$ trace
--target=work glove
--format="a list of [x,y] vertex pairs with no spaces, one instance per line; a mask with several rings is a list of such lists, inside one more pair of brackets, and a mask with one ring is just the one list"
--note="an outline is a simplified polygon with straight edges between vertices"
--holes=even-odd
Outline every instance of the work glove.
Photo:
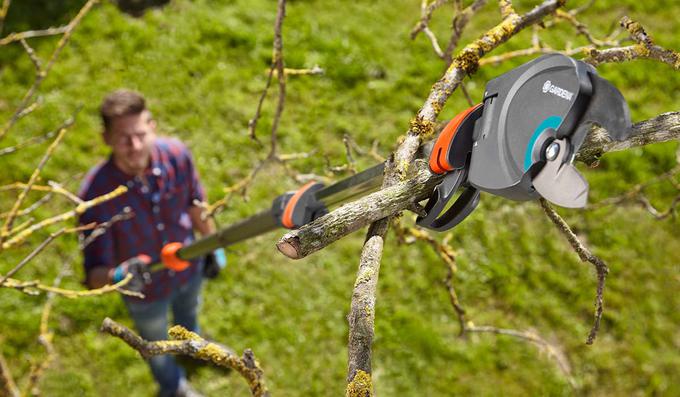
[[223,248],[219,248],[205,256],[205,261],[203,270],[203,274],[205,278],[212,279],[216,278],[219,274],[221,270],[225,268],[227,264],[226,254]]
[[151,258],[146,255],[142,254],[126,260],[110,271],[109,276],[113,283],[117,283],[125,279],[128,274],[132,274],[132,279],[124,286],[121,288],[135,292],[141,292],[150,280],[150,274],[148,268],[151,262]]

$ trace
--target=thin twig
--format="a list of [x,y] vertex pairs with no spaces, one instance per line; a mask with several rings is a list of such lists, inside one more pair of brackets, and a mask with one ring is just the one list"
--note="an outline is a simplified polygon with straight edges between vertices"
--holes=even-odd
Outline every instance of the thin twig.
[[464,9],[462,9],[462,2],[459,1],[455,2],[456,6],[456,13],[452,21],[452,32],[447,47],[444,52],[444,59],[448,66],[452,61],[452,55],[456,49],[465,28],[469,22],[479,9],[480,9],[486,4],[487,0],[474,0],[473,3]]
[[21,243],[34,232],[43,228],[72,218],[82,214],[88,209],[119,196],[127,192],[127,187],[123,186],[120,186],[111,192],[82,203],[72,210],[66,212],[44,220],[31,226],[25,230],[14,235],[0,246],[0,251],[7,249]]
[[40,60],[32,47],[22,38],[21,40],[20,38],[20,43],[27,53],[27,54],[34,65],[35,69],[39,72],[42,68],[42,64],[41,60]]
[[586,341],[586,344],[592,344],[597,336],[603,311],[603,293],[606,277],[609,271],[607,265],[598,257],[592,254],[588,248],[584,246],[566,222],[559,215],[545,199],[541,198],[539,201],[541,206],[549,218],[566,238],[574,250],[582,261],[591,263],[595,268],[598,280],[596,296],[596,304],[595,319]]
[[[645,196],[644,191],[647,187],[664,182],[668,182],[676,188],[680,192],[680,185],[675,183],[675,179],[680,173],[680,163],[669,170],[653,177],[642,183],[635,185],[626,192],[617,196],[608,198],[588,206],[589,210],[599,209],[605,206],[618,205],[628,202],[634,202],[639,204],[654,217],[659,220],[664,219],[675,214],[675,208],[680,202],[680,194],[675,197],[671,202],[668,209],[664,211],[660,211],[653,206],[648,198]],[[680,147],[678,150],[678,157],[680,157]]]
[[447,243],[452,234],[447,235],[441,243],[424,229],[402,226],[400,222],[393,222],[397,235],[401,236],[403,242],[407,242],[406,234],[414,241],[422,241],[428,243],[435,251],[447,266],[447,275],[444,281],[449,297],[450,302],[453,308],[459,323],[459,336],[463,336],[469,333],[480,333],[485,332],[512,336],[524,341],[530,342],[548,353],[549,357],[555,361],[560,369],[573,387],[576,388],[576,383],[571,373],[571,367],[566,356],[561,350],[538,335],[534,332],[500,328],[489,326],[477,326],[466,318],[466,312],[459,299],[453,281],[457,268],[455,260],[455,250]]
[[[24,209],[19,211],[16,216],[21,217],[27,215],[31,213],[51,199],[53,195],[53,192],[50,192],[38,200],[28,207]],[[9,216],[9,212],[5,212],[0,214],[0,219],[6,218]]]
[[428,0],[421,0],[421,17],[409,34],[412,40],[416,38],[419,32],[423,31],[428,28],[429,22],[431,19],[434,11],[439,8],[450,0],[435,0],[428,4]]
[[12,397],[20,397],[20,392],[15,382],[11,373],[10,368],[1,352],[0,353],[0,391],[3,391],[2,395],[6,395]]
[[620,25],[628,31],[636,44],[631,46],[612,48],[602,50],[592,49],[587,53],[588,57],[585,61],[595,66],[607,62],[622,62],[637,59],[653,59],[669,65],[676,70],[680,70],[680,53],[654,44],[653,40],[639,23],[632,20],[625,15],[620,21]]
[[272,61],[265,87],[262,92],[259,99],[255,114],[252,119],[249,120],[248,125],[249,133],[249,137],[260,145],[262,144],[257,137],[256,132],[257,124],[261,115],[261,111],[263,103],[265,99],[272,80],[275,69],[275,65]]
[[430,41],[434,51],[438,57],[443,59],[445,58],[445,54],[441,48],[435,34],[428,28],[430,27],[424,27],[423,32]]
[[63,126],[58,130],[57,136],[47,150],[36,168],[33,172],[28,182],[21,192],[14,204],[0,232],[0,243],[2,243],[7,237],[17,213],[27,196],[32,187],[38,179],[42,170],[63,138],[69,127],[72,126],[75,120],[75,116],[73,116],[63,124]]
[[0,34],[2,34],[4,26],[4,24],[8,11],[9,7],[11,3],[11,0],[3,0],[2,6],[0,8]]
[[[291,68],[284,68],[284,74],[287,76],[295,76],[318,75],[322,75],[326,72],[317,65],[316,65],[311,68],[303,68],[299,69]],[[274,68],[274,77],[278,77],[278,71]],[[271,67],[267,72],[268,74],[271,70]]]
[[79,248],[82,250],[90,244],[97,238],[103,234],[115,223],[133,218],[135,214],[130,207],[125,206],[122,211],[115,215],[107,221],[102,223],[98,224],[86,238],[80,238],[79,244]]
[[467,101],[469,106],[473,106],[476,104],[475,103],[472,99],[464,83],[462,82],[461,81],[460,87],[463,94]]
[[60,194],[68,199],[77,205],[81,204],[85,201],[76,195],[65,189],[57,182],[49,180],[47,185],[52,188],[54,192]]
[[[31,395],[35,396],[40,395],[38,384],[40,379],[44,372],[52,363],[56,356],[52,342],[54,334],[49,329],[49,317],[57,294],[53,292],[49,292],[41,316],[39,341],[45,348],[47,355],[45,358],[37,362],[33,363],[28,378],[28,382],[24,389],[23,396],[27,396]],[[63,278],[70,273],[71,265],[72,260],[64,260],[64,263],[59,273],[53,283],[51,287],[58,288]]]
[[0,285],[1,287],[8,278],[13,276],[35,257],[48,245],[55,239],[63,234],[66,230],[66,228],[63,228],[58,231],[52,234],[46,239],[28,255],[23,259],[12,269],[0,278]]
[[57,27],[53,27],[41,30],[28,31],[17,33],[12,33],[5,37],[0,40],[0,47],[14,42],[32,38],[41,37],[52,36],[62,34],[68,30],[69,26],[67,25],[65,26]]
[[346,158],[347,160],[348,168],[351,174],[356,174],[356,165],[351,153],[351,149],[350,144],[351,139],[349,135],[347,134],[343,134],[343,143],[345,147]]
[[128,274],[124,279],[117,283],[112,285],[108,284],[98,289],[82,290],[73,290],[58,288],[43,284],[37,280],[29,281],[24,281],[8,278],[1,287],[15,289],[28,295],[38,295],[41,291],[54,293],[64,297],[73,299],[78,298],[96,296],[100,296],[107,293],[117,291],[125,295],[142,299],[144,298],[144,294],[122,288],[127,285],[134,275]]
[[490,326],[478,326],[468,323],[466,327],[466,332],[473,333],[493,333],[493,334],[510,336],[533,344],[549,355],[558,366],[574,389],[576,389],[577,385],[572,375],[571,366],[565,354],[557,347],[534,332],[530,331],[521,331]]
[[26,183],[19,182],[15,182],[8,185],[0,186],[0,191],[19,190],[24,190],[44,192],[55,193],[60,195],[66,198],[70,201],[76,204],[80,204],[84,201],[78,197],[74,194],[62,187],[59,183],[52,181],[48,181],[48,185],[30,185]]
[[74,30],[78,25],[82,19],[99,0],[88,0],[71,22],[67,26],[65,31],[48,61],[45,67],[37,72],[35,81],[23,98],[20,104],[15,111],[12,116],[0,131],[0,141],[17,121],[24,110],[29,104],[42,83],[49,73],[61,52],[69,41],[72,35]]
[[517,57],[533,55],[539,54],[560,53],[564,55],[570,56],[587,53],[594,47],[590,46],[584,46],[571,49],[559,50],[546,46],[534,47],[511,51],[495,56],[481,59],[479,63],[480,67],[486,65],[492,64],[496,65],[500,63]]
[[600,47],[605,46],[615,46],[620,45],[618,41],[609,40],[609,38],[604,40],[600,40],[594,37],[590,32],[586,25],[577,20],[573,13],[562,10],[558,10],[555,14],[556,18],[565,20],[572,24],[579,34],[585,37],[588,42],[594,46]]
[[[55,135],[57,131],[51,131],[45,134],[27,139],[11,147],[7,147],[0,149],[0,156],[6,155],[17,152],[19,150],[30,145],[37,144],[41,143],[51,138]],[[27,108],[26,110],[35,109],[39,103],[37,102]]]
[[225,196],[221,199],[211,204],[206,205],[205,211],[206,217],[213,217],[230,204],[231,200],[236,193],[240,192],[245,201],[246,200],[248,187],[252,184],[255,178],[265,165],[269,163],[269,158],[258,162],[258,163],[248,175],[234,184],[225,188],[224,189]]
[[282,28],[285,15],[286,0],[278,0],[276,20],[274,30],[274,43],[273,64],[277,71],[278,83],[278,100],[271,130],[270,144],[271,144],[268,158],[275,158],[277,155],[277,136],[279,124],[284,108],[286,93],[286,75],[284,71],[283,41],[282,36]]
[[513,15],[516,15],[516,12],[512,4],[512,0],[499,0],[499,6],[501,13],[502,18],[505,19]]

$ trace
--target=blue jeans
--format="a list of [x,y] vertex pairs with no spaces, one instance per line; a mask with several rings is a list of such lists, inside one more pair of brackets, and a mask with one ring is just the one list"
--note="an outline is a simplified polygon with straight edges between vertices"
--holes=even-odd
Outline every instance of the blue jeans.
[[[129,312],[141,337],[149,341],[168,340],[168,309],[172,309],[174,324],[180,325],[193,332],[199,332],[199,327],[197,321],[197,315],[200,304],[200,293],[202,281],[202,271],[197,271],[195,275],[185,284],[174,289],[170,296],[164,299],[150,302],[133,302],[128,299],[124,299]],[[153,375],[160,388],[159,397],[172,396],[177,389],[181,380],[185,379],[185,371],[176,362],[173,355],[160,355],[152,357],[148,360]]]

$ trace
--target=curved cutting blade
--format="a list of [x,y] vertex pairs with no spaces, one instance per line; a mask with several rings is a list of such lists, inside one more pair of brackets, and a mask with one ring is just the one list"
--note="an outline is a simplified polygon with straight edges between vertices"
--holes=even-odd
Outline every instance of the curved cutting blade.
[[545,165],[539,173],[533,178],[532,183],[535,190],[545,199],[559,206],[570,208],[582,208],[586,206],[589,188],[586,180],[573,165],[570,160],[570,147],[567,139],[558,139],[552,142],[558,145],[559,150],[556,157],[552,160],[546,161]]

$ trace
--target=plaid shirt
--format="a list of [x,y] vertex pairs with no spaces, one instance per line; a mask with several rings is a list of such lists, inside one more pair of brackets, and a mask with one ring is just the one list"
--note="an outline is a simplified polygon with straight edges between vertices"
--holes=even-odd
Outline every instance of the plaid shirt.
[[[188,211],[194,200],[203,200],[205,195],[194,166],[190,152],[179,140],[159,137],[155,140],[151,153],[151,164],[144,173],[147,184],[143,184],[143,178],[130,176],[122,172],[114,163],[112,158],[92,168],[83,181],[79,195],[84,200],[90,200],[113,190],[120,185],[128,186],[128,192],[88,210],[79,219],[80,224],[107,222],[126,207],[130,207],[134,215],[131,219],[116,222],[84,248],[84,265],[86,273],[98,266],[112,268],[132,257],[142,254],[150,255],[153,263],[159,263],[161,247],[170,242],[182,242],[186,244],[194,240],[192,225]],[[145,301],[152,301],[168,297],[172,290],[187,282],[198,271],[200,259],[196,259],[186,270],[179,272],[165,269],[152,273],[151,281],[144,289]]]

